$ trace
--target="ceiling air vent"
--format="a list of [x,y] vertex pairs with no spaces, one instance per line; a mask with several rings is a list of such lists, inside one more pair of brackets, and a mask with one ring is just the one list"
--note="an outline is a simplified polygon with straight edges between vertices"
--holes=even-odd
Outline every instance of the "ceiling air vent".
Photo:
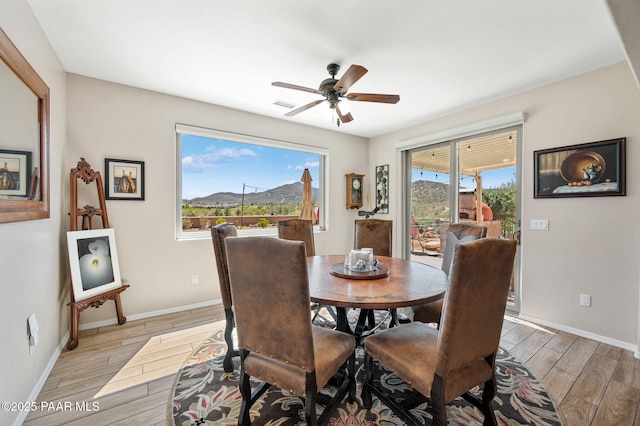
[[274,105],[275,105],[283,107],[290,109],[294,108],[296,105],[289,102],[277,99],[276,99],[274,103]]

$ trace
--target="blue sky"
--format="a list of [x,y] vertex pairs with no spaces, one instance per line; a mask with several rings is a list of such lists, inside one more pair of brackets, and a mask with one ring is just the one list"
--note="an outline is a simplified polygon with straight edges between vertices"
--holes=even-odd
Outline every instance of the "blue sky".
[[[218,192],[242,193],[243,183],[247,185],[246,192],[260,192],[289,183],[299,182],[305,168],[309,168],[313,181],[311,185],[317,189],[319,177],[319,155],[315,154],[227,141],[182,134],[182,198],[187,199],[206,196]],[[515,167],[506,168],[483,172],[483,188],[497,187],[502,183],[514,178]],[[421,179],[444,183],[448,183],[448,175],[438,174],[424,170],[422,178],[419,170],[413,170],[412,176],[414,181]],[[473,180],[466,176],[460,185],[464,187],[475,187]]]
[[299,182],[305,168],[309,169],[313,180],[311,185],[317,188],[319,177],[319,154],[314,154],[227,141],[182,134],[182,198],[187,199],[205,196],[219,192],[242,193],[243,183],[247,185],[246,192],[259,192],[289,183]]

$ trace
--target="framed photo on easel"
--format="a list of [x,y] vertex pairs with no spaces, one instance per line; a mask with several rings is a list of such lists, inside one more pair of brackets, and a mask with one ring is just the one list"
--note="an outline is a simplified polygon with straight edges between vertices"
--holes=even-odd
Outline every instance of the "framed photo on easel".
[[115,240],[115,233],[113,228],[88,230],[67,232],[68,249],[74,298],[78,301],[118,288],[122,286]]

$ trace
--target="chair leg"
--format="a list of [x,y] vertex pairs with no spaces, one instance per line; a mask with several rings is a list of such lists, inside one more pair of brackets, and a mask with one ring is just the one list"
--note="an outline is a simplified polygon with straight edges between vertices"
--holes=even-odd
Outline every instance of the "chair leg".
[[447,424],[446,406],[444,398],[444,388],[443,379],[439,375],[435,374],[432,386],[430,398],[432,405],[432,413],[433,417],[432,424],[436,426],[446,426]]
[[336,309],[332,306],[326,306],[326,308],[330,315],[333,319],[335,321],[337,321],[337,316]]
[[237,351],[234,348],[234,344],[232,334],[234,326],[234,318],[232,308],[227,308],[229,309],[225,309],[225,313],[226,323],[224,336],[227,347],[227,351],[223,361],[223,367],[224,371],[228,373],[233,371],[234,368],[232,358],[238,355]]
[[389,311],[391,311],[391,318],[390,322],[389,327],[390,328],[397,326],[399,322],[398,321],[397,309],[395,308],[393,308]]
[[368,409],[372,409],[372,404],[371,387],[373,380],[373,369],[374,365],[373,362],[373,358],[365,351],[364,363],[365,371],[365,378],[364,382],[362,386],[362,390],[361,395],[364,407]]
[[348,375],[348,379],[350,383],[348,398],[348,402],[353,403],[356,398],[356,390],[355,367],[355,351],[350,357],[348,361],[348,365],[347,369]]
[[316,410],[317,398],[317,386],[315,377],[315,373],[311,374],[307,372],[306,387],[306,392],[304,404],[305,406],[305,418],[308,426],[317,426],[318,422]]
[[375,313],[373,309],[372,309],[368,311],[367,315],[368,329],[370,330],[376,327],[375,317]]
[[483,426],[497,426],[497,421],[492,405],[493,398],[495,397],[496,391],[496,384],[495,377],[493,377],[484,383],[484,387],[482,395],[482,403],[480,409],[483,413],[485,417],[484,419]]
[[249,376],[245,373],[243,364],[241,364],[240,378],[239,389],[242,396],[242,401],[239,414],[238,421],[239,426],[251,426],[250,416],[249,416],[252,403],[250,380]]

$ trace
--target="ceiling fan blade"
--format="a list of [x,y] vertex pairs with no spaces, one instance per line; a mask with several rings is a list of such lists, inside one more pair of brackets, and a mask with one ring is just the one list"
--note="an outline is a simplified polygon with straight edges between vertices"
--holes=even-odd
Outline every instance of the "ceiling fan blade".
[[346,97],[348,100],[353,101],[376,102],[381,103],[389,103],[393,104],[397,103],[400,99],[399,95],[379,94],[355,93],[349,93]]
[[273,82],[272,85],[273,86],[281,87],[286,88],[297,90],[324,95],[324,94],[321,90],[301,86],[282,82]]
[[347,71],[343,75],[334,86],[334,90],[340,93],[346,93],[350,87],[366,74],[368,71],[367,69],[359,65],[351,65]]
[[349,113],[348,113],[345,115],[342,114],[339,108],[339,105],[336,104],[335,109],[337,114],[339,118],[342,123],[347,123],[352,121],[353,119],[352,115]]
[[325,101],[325,99],[320,99],[305,105],[289,112],[285,114],[285,116],[290,117],[298,114],[319,104]]

